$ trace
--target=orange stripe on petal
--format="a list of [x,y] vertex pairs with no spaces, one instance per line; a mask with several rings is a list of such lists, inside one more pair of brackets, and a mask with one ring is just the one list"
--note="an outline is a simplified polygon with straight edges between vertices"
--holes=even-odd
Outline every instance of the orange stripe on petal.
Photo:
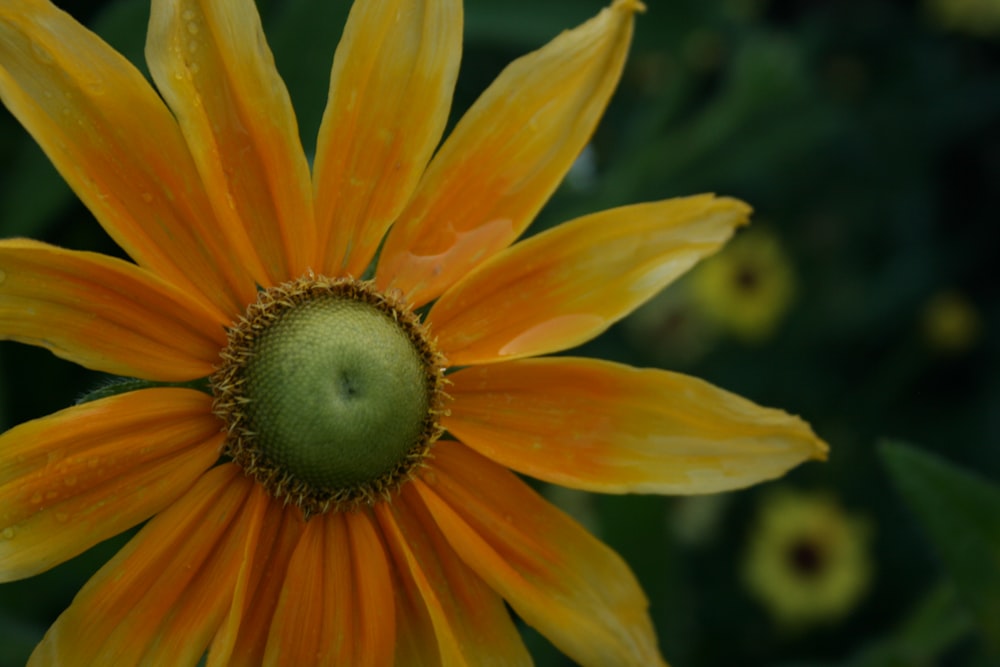
[[153,0],[146,53],[152,77],[177,118],[207,189],[216,216],[231,229],[241,257],[249,264],[258,283],[266,286],[302,275],[309,267],[316,239],[309,171],[299,138],[297,124],[291,102],[266,43],[253,0],[223,2],[199,0]]
[[547,358],[514,361],[464,369],[449,376],[454,400],[442,424],[466,445],[502,464],[523,473],[561,485],[609,493],[635,492],[677,494],[709,493],[745,487],[778,476],[810,458],[825,459],[827,447],[802,420],[781,411],[763,407],[692,377],[659,370],[643,370],[599,360],[567,358]]
[[98,254],[65,250],[34,241],[17,239],[0,241],[0,338],[43,346],[59,356],[89,368],[115,374],[164,381],[184,381],[210,375],[227,340],[222,322],[186,295],[130,263]]
[[119,245],[137,262],[228,314],[240,313],[255,294],[255,283],[231,249],[230,239],[217,225],[190,153],[171,113],[140,72],[93,33],[45,0],[11,0],[0,6],[0,98],[37,141],[65,179]]
[[633,14],[642,7],[636,0],[620,0],[575,30],[564,32],[545,47],[512,63],[471,107],[433,159],[412,200],[389,233],[381,255],[376,278],[379,287],[400,289],[415,306],[431,301],[472,268],[512,242],[525,229],[551,195],[589,139],[619,79],[632,34]]
[[[376,505],[375,512],[399,575],[402,590],[398,594],[409,598],[402,608],[410,607],[410,614],[401,615],[398,623],[403,641],[398,645],[397,664],[432,665],[531,665],[531,659],[500,597],[493,591],[459,559],[435,524],[411,483],[405,487],[396,501]],[[425,628],[422,637],[415,637],[408,624],[424,614],[414,614],[412,610],[421,606],[429,618],[431,628]],[[432,654],[433,647],[427,644],[431,630],[436,641],[437,659]]]
[[647,609],[647,600],[630,570],[619,556],[533,491],[516,476],[457,443],[442,442],[436,447],[433,468],[414,484],[446,538],[466,564],[507,600],[520,617],[581,665],[599,667],[614,665],[641,667],[663,664]]
[[253,492],[264,497],[266,510],[252,556],[245,561],[238,577],[231,609],[209,648],[206,667],[261,667],[268,634],[293,553],[304,527],[300,510],[293,506],[285,506],[270,500],[258,485]]
[[319,135],[314,177],[317,216],[321,229],[320,250],[325,253],[324,269],[329,275],[363,275],[386,231],[406,204],[442,135],[447,120],[460,59],[462,32],[462,3],[457,0],[394,0],[380,3],[354,3],[334,60],[329,97]]
[[749,216],[749,206],[734,200],[703,195],[619,208],[583,217],[522,241],[497,255],[446,292],[435,304],[427,320],[435,331],[441,349],[453,365],[466,365],[556,352],[586,342],[632,311],[704,257],[715,252]]
[[330,665],[391,666],[393,662],[394,632],[394,602],[386,556],[368,516],[362,513],[323,515],[308,523],[292,558],[270,632],[263,664],[269,666]]
[[211,413],[211,397],[187,389],[151,389],[117,396],[70,408],[41,419],[19,425],[0,437],[0,581],[19,579],[42,572],[147,519],[180,497],[218,457],[222,442],[219,422]]
[[[186,495],[157,516],[85,585],[68,609],[56,620],[32,655],[30,665],[123,665],[148,664],[197,665],[231,602],[246,542],[255,538],[254,529],[259,523],[259,505],[247,502],[255,485],[230,464],[214,468],[204,475]],[[184,638],[176,633],[185,625],[190,632]]]

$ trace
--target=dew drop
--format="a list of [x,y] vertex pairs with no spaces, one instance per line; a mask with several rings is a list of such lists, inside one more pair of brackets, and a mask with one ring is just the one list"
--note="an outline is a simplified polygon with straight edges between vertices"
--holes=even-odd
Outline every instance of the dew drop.
[[187,9],[182,12],[182,19],[185,21],[191,21],[194,19],[195,15],[194,11],[190,9]]
[[187,30],[189,34],[193,36],[198,34],[199,28],[196,22],[191,21],[187,23]]
[[52,64],[54,61],[52,54],[40,44],[34,41],[31,46],[33,52],[38,61],[45,64]]
[[1,270],[0,271],[0,284],[2,284],[6,279],[7,275],[5,271]]
[[39,492],[35,492],[30,499],[33,504],[38,504],[42,502],[43,498],[41,493]]
[[14,528],[9,526],[3,530],[0,534],[5,539],[10,540],[15,536],[15,532]]
[[88,467],[92,469],[97,468],[100,462],[98,458],[97,457],[93,457],[89,459],[88,459],[87,463]]
[[69,514],[62,512],[56,512],[55,515],[55,519],[60,523],[65,523],[69,518]]
[[106,88],[103,79],[92,79],[86,83],[86,87],[89,92],[94,95],[102,95],[106,92]]
[[143,192],[142,194],[141,192],[141,197],[144,202],[148,204],[152,203],[154,198],[152,194],[152,193],[147,192]]

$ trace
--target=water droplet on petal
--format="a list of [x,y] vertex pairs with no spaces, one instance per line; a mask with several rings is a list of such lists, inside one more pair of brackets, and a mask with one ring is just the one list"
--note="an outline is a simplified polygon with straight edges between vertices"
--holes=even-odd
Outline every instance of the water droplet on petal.
[[41,493],[39,492],[35,492],[30,499],[33,504],[38,504],[42,502],[43,498]]
[[36,42],[32,42],[31,47],[34,54],[38,61],[44,64],[52,64],[54,61],[52,54],[40,44]]
[[7,274],[4,270],[0,270],[0,284],[1,284],[6,280]]
[[15,535],[15,529],[12,527],[6,527],[0,534],[3,538],[8,540],[12,539]]
[[71,486],[75,485],[77,481],[77,477],[74,475],[70,475],[72,476],[67,476],[64,480],[65,485],[67,486]]
[[69,518],[69,514],[62,512],[56,512],[55,515],[56,520],[61,523],[65,523]]
[[143,192],[142,194],[141,192],[141,197],[144,202],[148,204],[153,202],[154,197],[152,193],[147,192]]

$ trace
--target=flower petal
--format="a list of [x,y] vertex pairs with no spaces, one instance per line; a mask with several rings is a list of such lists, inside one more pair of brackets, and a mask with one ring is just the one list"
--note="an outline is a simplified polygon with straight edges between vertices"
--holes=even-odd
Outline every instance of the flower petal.
[[163,381],[185,381],[210,375],[227,340],[222,321],[178,290],[128,262],[93,253],[65,250],[31,240],[0,240],[0,338],[46,347],[57,355],[84,366],[109,373]]
[[591,135],[619,79],[632,34],[633,14],[643,6],[636,0],[616,0],[612,6],[575,30],[564,32],[543,48],[512,63],[466,113],[430,164],[411,201],[388,234],[375,278],[381,288],[399,288],[415,307],[430,301],[472,268],[512,242],[527,227],[561,181]]
[[80,405],[15,427],[0,436],[0,509],[0,582],[20,579],[40,573],[141,522],[175,501],[216,461],[223,441],[218,420],[211,413],[211,397],[196,391],[170,388],[138,391]]
[[309,522],[292,557],[269,635],[263,665],[323,665],[392,666],[394,641],[394,598],[386,555],[370,518],[365,512],[345,514],[328,514]]
[[445,128],[460,60],[462,33],[462,3],[458,0],[393,0],[379,3],[354,3],[334,60],[329,98],[320,130],[314,174],[317,217],[320,227],[320,250],[324,256],[323,270],[330,275],[363,275],[385,233],[409,199]]
[[515,361],[465,369],[450,375],[451,414],[442,420],[445,428],[474,450],[517,471],[560,485],[609,493],[631,492],[677,494],[708,493],[740,488],[784,474],[788,469],[808,459],[825,459],[827,447],[802,420],[778,410],[765,408],[695,378],[659,370],[643,370],[599,360],[566,358],[546,358]]
[[515,475],[458,443],[440,442],[436,448],[433,466],[414,485],[446,538],[466,564],[507,600],[517,614],[580,665],[598,667],[609,665],[644,667],[664,664],[657,648],[655,633],[647,611],[648,602],[633,575],[621,557],[532,490]]
[[434,304],[427,321],[438,336],[438,344],[452,365],[466,365],[556,352],[588,341],[636,308],[706,255],[714,253],[748,217],[750,208],[737,200],[703,195],[619,208],[583,217],[542,233],[506,249],[460,281]]
[[197,665],[228,609],[248,546],[257,542],[261,514],[268,501],[262,492],[231,463],[209,470],[183,498],[155,517],[81,589],[69,608],[56,620],[34,652],[28,665],[126,665],[149,664]]
[[265,39],[253,0],[153,0],[145,54],[155,83],[177,118],[212,203],[216,216],[232,229],[243,225],[251,243],[240,246],[240,254],[251,264],[257,282],[265,286],[297,277],[307,272],[316,241],[308,165],[300,143],[294,111]]
[[172,115],[142,75],[128,61],[83,26],[45,0],[11,0],[0,5],[0,98],[41,146],[64,178],[113,238],[136,262],[226,313],[238,313],[256,295],[254,282],[234,253],[230,238],[218,227],[189,151]]
[[237,581],[231,609],[209,648],[206,667],[258,667],[262,664],[268,633],[294,549],[304,528],[301,512],[297,507],[274,502],[267,502],[260,533],[255,545],[253,555],[243,563]]
[[[410,483],[403,489],[395,502],[375,505],[375,512],[400,579],[402,590],[397,594],[406,598],[402,606],[411,612],[400,616],[399,623],[402,638],[396,658],[398,664],[415,665],[427,664],[460,665],[531,665],[531,659],[500,597],[495,593],[459,559],[437,527]],[[419,608],[429,617],[431,628],[427,628],[423,637],[414,637],[407,627]],[[432,627],[438,659],[433,658],[434,646],[426,644]],[[413,650],[421,645],[416,642],[422,643],[420,654]]]

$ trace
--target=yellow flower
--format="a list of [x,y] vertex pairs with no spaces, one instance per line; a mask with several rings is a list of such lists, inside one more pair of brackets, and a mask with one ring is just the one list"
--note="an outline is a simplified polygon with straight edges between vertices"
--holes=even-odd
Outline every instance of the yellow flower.
[[922,332],[925,340],[933,348],[945,353],[959,353],[967,350],[976,344],[981,335],[983,326],[981,318],[975,307],[966,296],[959,292],[951,290],[943,290],[934,294],[925,305],[922,315]]
[[997,34],[1000,30],[1000,0],[925,0],[925,9],[932,20],[946,28],[975,35],[987,36]]
[[[85,586],[36,648],[31,665],[171,664],[254,665],[528,664],[529,658],[505,604],[581,665],[662,665],[643,592],[623,561],[507,469],[570,487],[603,492],[702,493],[748,486],[827,452],[805,422],[685,376],[572,357],[532,358],[572,347],[599,334],[726,241],[750,210],[741,202],[705,195],[630,206],[583,217],[514,245],[588,140],[620,76],[639,1],[622,0],[506,69],[438,147],[447,120],[461,47],[462,7],[458,0],[361,2],[354,5],[334,59],[329,98],[311,171],[299,142],[295,118],[251,0],[153,0],[146,53],[156,90],[121,56],[46,0],[0,1],[0,96],[133,263],[20,239],[0,241],[0,337],[36,345],[88,368],[150,381],[154,386],[92,401],[16,427],[0,437],[0,581],[37,574],[132,526],[149,521]],[[354,279],[364,274],[382,244],[371,282]]]
[[869,586],[873,568],[869,553],[870,527],[866,521],[847,515],[835,501],[826,494],[773,491],[763,499],[752,532],[743,576],[750,590],[769,610],[778,622],[787,627],[801,627],[817,622],[837,620],[852,609]]
[[764,230],[754,230],[740,235],[721,253],[709,260],[692,273],[691,280],[694,297],[705,313],[727,331],[748,342],[759,342],[771,336],[792,302],[795,286],[793,269],[776,236]]

